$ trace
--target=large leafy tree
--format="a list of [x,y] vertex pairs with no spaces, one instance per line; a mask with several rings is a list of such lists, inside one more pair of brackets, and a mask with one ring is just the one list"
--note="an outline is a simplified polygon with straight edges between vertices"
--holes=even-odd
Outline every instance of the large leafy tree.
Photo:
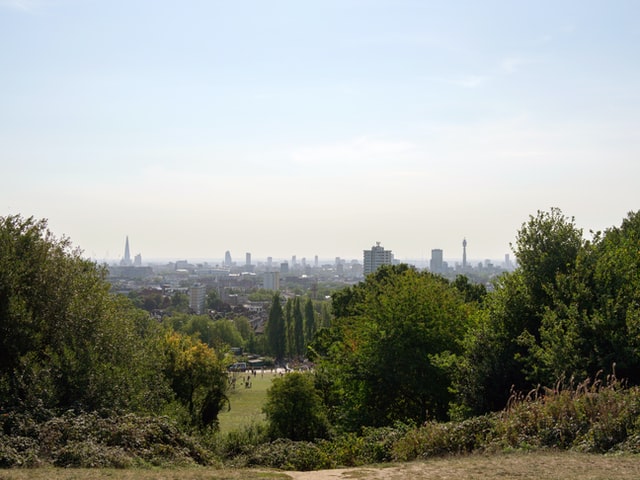
[[177,400],[187,408],[192,425],[200,427],[218,427],[218,414],[229,402],[227,395],[228,387],[226,372],[224,365],[229,361],[201,341],[180,333],[169,331],[164,338],[164,349],[163,369]]
[[162,380],[155,365],[155,354],[145,336],[153,334],[154,328],[148,315],[133,308],[129,300],[110,295],[105,269],[82,257],[79,250],[73,249],[68,238],[57,239],[48,231],[46,221],[10,215],[0,219],[0,402],[5,407],[33,409],[41,407],[54,410],[74,407],[89,410],[105,408],[116,409],[144,409],[157,407],[161,401]]
[[455,355],[460,352],[460,340],[464,334],[471,305],[465,303],[458,291],[445,280],[426,272],[421,273],[404,265],[382,267],[363,282],[335,294],[333,306],[336,317],[331,327],[319,335],[310,350],[320,357],[320,377],[330,384],[323,387],[325,399],[329,399],[335,421],[352,430],[364,425],[379,426],[410,420],[421,422],[429,418],[446,419],[450,399],[450,364]]
[[321,398],[315,388],[311,374],[306,373],[292,372],[281,378],[274,379],[272,386],[267,392],[267,400],[263,409],[266,415],[271,438],[287,438],[298,441],[311,441],[328,436],[328,424]]
[[608,372],[615,368],[616,374],[635,384],[640,383],[640,307],[640,216],[637,212],[629,214],[618,228],[611,228],[595,235],[594,239],[583,248],[572,271],[560,277],[554,295],[553,305],[545,311],[540,331],[540,342],[534,345],[532,357],[546,375],[547,380],[562,376],[592,376],[601,370]]
[[518,263],[518,268],[496,280],[493,293],[484,299],[483,313],[477,316],[464,341],[465,353],[462,360],[458,363],[454,388],[457,392],[459,401],[470,415],[503,408],[512,390],[525,390],[549,379],[535,356],[541,336],[541,326],[546,313],[554,304],[554,298],[563,278],[574,270],[579,254],[583,246],[582,231],[576,226],[573,218],[567,218],[558,208],[553,208],[548,212],[539,211],[521,226],[517,234],[514,250]]

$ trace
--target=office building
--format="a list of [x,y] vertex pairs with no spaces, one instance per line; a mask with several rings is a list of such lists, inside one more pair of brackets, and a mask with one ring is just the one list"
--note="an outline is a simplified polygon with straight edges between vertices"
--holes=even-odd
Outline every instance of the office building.
[[266,290],[276,291],[280,289],[280,272],[265,272],[263,276],[263,288]]
[[196,283],[189,288],[189,307],[194,313],[199,315],[205,313],[206,286],[200,283]]
[[380,244],[380,242],[376,242],[376,246],[372,246],[371,250],[364,250],[364,255],[363,272],[365,276],[376,271],[382,265],[393,265],[393,254],[391,250],[385,250]]
[[444,271],[443,250],[441,249],[432,249],[431,254],[430,267],[430,271],[434,273],[441,273]]

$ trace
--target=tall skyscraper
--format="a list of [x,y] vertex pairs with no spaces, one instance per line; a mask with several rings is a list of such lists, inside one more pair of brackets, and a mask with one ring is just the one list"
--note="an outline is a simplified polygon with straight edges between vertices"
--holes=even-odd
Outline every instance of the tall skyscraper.
[[247,266],[251,266],[251,253],[249,252],[247,252],[245,258],[246,260],[245,265]]
[[380,242],[376,242],[376,246],[372,246],[371,250],[363,250],[364,258],[363,272],[365,276],[376,271],[382,265],[393,265],[393,255],[391,250],[385,250],[380,244]]
[[225,257],[224,264],[225,266],[230,267],[232,266],[232,260],[231,256],[230,251],[227,250],[225,253]]
[[466,238],[464,238],[462,243],[463,249],[463,250],[462,268],[465,269],[466,269],[467,265],[467,258],[466,251],[467,243]]
[[444,270],[443,253],[443,249],[432,249],[431,253],[430,268],[431,272],[438,273],[442,273]]
[[125,248],[124,252],[124,256],[121,261],[120,264],[122,266],[131,266],[132,264],[132,259],[131,261],[129,242],[128,236],[126,236]]

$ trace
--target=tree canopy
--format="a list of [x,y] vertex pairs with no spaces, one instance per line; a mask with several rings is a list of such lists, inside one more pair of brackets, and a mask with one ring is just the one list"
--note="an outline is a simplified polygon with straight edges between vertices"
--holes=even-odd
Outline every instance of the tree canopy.
[[0,404],[1,408],[46,415],[67,410],[160,413],[174,398],[184,402],[192,416],[202,424],[213,425],[224,400],[223,377],[225,370],[216,352],[200,342],[174,333],[165,334],[161,326],[146,312],[135,307],[128,297],[111,294],[105,269],[82,257],[67,238],[56,239],[48,229],[46,221],[16,216],[0,217]]
[[458,291],[445,280],[429,273],[421,273],[404,265],[382,267],[363,282],[334,295],[335,320],[328,331],[319,336],[311,348],[319,357],[320,367],[332,380],[331,388],[338,392],[333,409],[336,419],[347,428],[356,428],[362,425],[378,426],[391,424],[396,421],[424,421],[428,418],[445,418],[451,398],[449,391],[449,365],[451,357],[461,352],[461,340],[467,328],[466,320],[470,306],[466,304]]

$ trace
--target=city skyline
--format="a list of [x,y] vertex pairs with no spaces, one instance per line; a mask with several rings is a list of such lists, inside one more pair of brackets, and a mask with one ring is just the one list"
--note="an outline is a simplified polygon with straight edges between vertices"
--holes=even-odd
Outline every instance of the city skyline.
[[505,264],[509,267],[513,266],[514,261],[510,252],[499,258],[492,258],[479,256],[465,260],[466,238],[463,240],[461,253],[459,257],[454,254],[447,256],[442,249],[431,249],[429,258],[425,257],[397,257],[392,250],[386,250],[380,241],[368,249],[364,249],[360,256],[342,256],[338,255],[322,257],[316,254],[308,256],[298,256],[294,254],[287,256],[275,257],[271,256],[257,257],[251,252],[245,252],[235,258],[231,250],[226,250],[223,255],[217,257],[213,255],[205,257],[174,256],[148,259],[143,261],[141,252],[136,254],[136,264],[130,260],[129,236],[125,236],[124,254],[118,258],[91,258],[95,261],[112,265],[129,266],[154,265],[173,263],[187,262],[206,263],[223,268],[251,266],[272,264],[275,269],[284,263],[292,267],[296,264],[299,268],[303,265],[317,267],[328,264],[334,264],[338,261],[346,263],[356,261],[365,266],[367,262],[367,253],[377,249],[388,253],[387,263],[412,263],[433,270],[430,266],[435,250],[439,252],[438,257],[441,262],[449,263],[449,267],[475,267],[474,263],[490,261]]
[[619,226],[629,211],[639,209],[640,147],[640,59],[639,2],[624,1],[603,3],[574,0],[527,2],[454,0],[450,2],[371,0],[206,2],[43,0],[0,0],[0,187],[0,213],[46,218],[55,236],[65,235],[90,258],[119,260],[125,235],[131,239],[132,254],[141,253],[144,259],[217,259],[230,249],[238,262],[246,251],[255,257],[359,258],[378,240],[400,259],[429,259],[432,248],[442,249],[446,258],[462,258],[462,238],[468,238],[468,259],[502,259],[528,216],[557,207],[587,233]]

